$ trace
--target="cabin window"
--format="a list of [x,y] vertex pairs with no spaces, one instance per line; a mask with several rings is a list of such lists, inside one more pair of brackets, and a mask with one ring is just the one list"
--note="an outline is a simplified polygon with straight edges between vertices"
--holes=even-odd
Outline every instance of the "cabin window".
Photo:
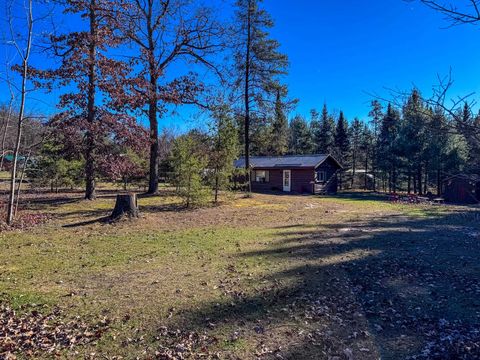
[[264,183],[268,183],[269,181],[269,171],[265,170],[256,170],[255,173],[255,177],[254,175],[255,182]]
[[327,177],[326,171],[317,171],[316,174],[316,181],[319,182],[325,182]]

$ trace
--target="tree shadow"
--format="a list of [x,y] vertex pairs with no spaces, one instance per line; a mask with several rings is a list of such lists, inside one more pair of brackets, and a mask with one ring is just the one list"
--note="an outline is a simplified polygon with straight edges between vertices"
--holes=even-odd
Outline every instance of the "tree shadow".
[[[391,216],[315,227],[287,226],[277,228],[275,239],[267,249],[239,253],[221,283],[224,293],[222,302],[208,303],[199,308],[186,310],[179,314],[178,325],[195,330],[203,330],[211,323],[227,332],[239,329],[240,335],[254,341],[265,358],[311,359],[332,358],[372,359],[381,357],[385,359],[480,358],[480,265],[480,227],[475,213],[466,209],[433,217]],[[269,273],[252,278],[236,265],[245,261],[263,261],[283,265]]]
[[96,224],[98,223],[103,224],[110,224],[112,223],[111,218],[110,216],[104,216],[102,217],[90,220],[83,221],[69,224],[66,224],[61,227],[66,228],[74,228],[79,227]]

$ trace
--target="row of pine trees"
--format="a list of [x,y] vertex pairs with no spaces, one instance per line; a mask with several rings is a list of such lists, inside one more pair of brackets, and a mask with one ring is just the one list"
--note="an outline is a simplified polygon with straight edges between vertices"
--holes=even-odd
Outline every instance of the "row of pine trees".
[[480,140],[473,135],[472,129],[478,128],[480,124],[480,115],[474,116],[466,103],[462,113],[450,115],[439,106],[430,106],[422,97],[418,90],[414,89],[405,100],[397,106],[390,104],[384,106],[377,100],[372,101],[368,119],[362,120],[356,118],[348,122],[342,110],[336,114],[329,111],[325,103],[321,112],[312,109],[309,120],[297,114],[288,122],[281,100],[279,96],[271,119],[254,119],[252,129],[252,155],[296,155],[317,153],[332,154],[344,167],[342,187],[355,187],[393,192],[406,191],[420,194],[433,193],[440,193],[442,181],[447,177],[462,171],[473,172],[480,170]]

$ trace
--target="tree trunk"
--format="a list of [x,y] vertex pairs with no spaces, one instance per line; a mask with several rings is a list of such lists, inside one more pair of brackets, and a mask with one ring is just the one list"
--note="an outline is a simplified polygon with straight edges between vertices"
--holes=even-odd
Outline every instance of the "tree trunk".
[[150,152],[149,175],[149,187],[147,193],[150,194],[154,194],[158,192],[158,158],[159,150],[158,127],[158,121],[157,117],[158,113],[158,71],[156,61],[155,50],[154,25],[152,22],[152,7],[153,2],[150,2],[147,14],[146,13],[147,26],[149,73],[150,80],[149,97],[149,106],[148,113],[150,128]]
[[121,217],[126,216],[133,218],[137,218],[139,213],[138,206],[136,194],[132,193],[127,194],[121,194],[117,195],[115,207],[111,215],[111,219],[117,219]]
[[22,183],[23,183],[26,171],[26,168],[31,155],[31,151],[30,150],[24,162],[21,173],[17,190],[15,207],[14,210],[14,217],[16,217],[19,205],[19,201]]
[[215,176],[215,193],[214,202],[217,203],[218,201],[219,184],[219,178],[217,173]]
[[407,193],[410,194],[411,192],[411,174],[410,170],[408,170],[408,174],[407,187]]
[[418,188],[418,194],[421,195],[422,195],[422,185],[423,187],[422,178],[422,171],[421,164],[418,168],[417,175],[418,185],[417,190]]
[[94,133],[92,128],[95,120],[95,103],[96,81],[96,76],[95,72],[96,64],[96,27],[97,27],[95,10],[96,6],[96,0],[91,0],[89,12],[90,29],[89,52],[88,79],[87,112],[87,120],[90,128],[86,134],[86,159],[85,176],[86,184],[85,199],[90,200],[94,200],[96,196],[95,191],[95,181],[94,148],[95,148]]
[[28,63],[31,49],[33,23],[32,4],[32,0],[28,1],[28,30],[26,50],[25,55],[21,54],[22,58],[22,71],[21,94],[20,106],[18,118],[17,131],[13,156],[10,181],[9,198],[6,221],[8,225],[12,224],[14,217],[15,188],[16,182],[16,175],[18,155],[19,154],[24,116],[25,103],[27,90]]
[[250,104],[249,93],[250,62],[251,33],[251,17],[252,5],[250,0],[248,1],[247,22],[247,44],[245,64],[245,92],[244,96],[245,108],[245,124],[244,128],[245,144],[245,164],[247,185],[247,189],[250,194],[251,191],[251,186],[250,163],[250,140],[249,136],[250,122]]
[[425,162],[424,177],[424,188],[423,193],[426,194],[428,193],[428,183],[429,179],[428,174],[428,169],[429,165],[428,161]]
[[364,184],[365,190],[368,190],[368,158],[368,152],[367,150],[365,157],[365,169]]
[[441,172],[439,167],[437,170],[437,196],[441,196]]
[[356,150],[355,148],[353,152],[352,163],[352,172],[351,187],[353,190],[355,177],[356,171]]

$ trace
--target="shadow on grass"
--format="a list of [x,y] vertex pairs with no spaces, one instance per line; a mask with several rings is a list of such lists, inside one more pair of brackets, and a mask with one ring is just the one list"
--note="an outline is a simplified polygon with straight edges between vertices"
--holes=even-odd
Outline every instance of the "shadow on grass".
[[111,224],[111,217],[109,216],[105,216],[98,218],[79,222],[68,224],[63,225],[62,227],[67,228],[74,228],[79,227],[86,226],[99,223],[100,224]]
[[239,253],[236,261],[241,263],[246,259],[283,265],[279,269],[253,279],[232,264],[222,284],[224,291],[224,301],[179,313],[178,326],[195,330],[203,330],[211,324],[225,332],[236,332],[256,343],[257,351],[265,351],[266,358],[303,359],[318,359],[334,357],[360,359],[404,359],[416,355],[418,359],[430,359],[429,355],[437,353],[436,358],[480,358],[480,296],[480,227],[475,213],[467,209],[430,218],[382,217],[372,220],[307,228],[299,226],[278,227],[277,239],[265,250]]

